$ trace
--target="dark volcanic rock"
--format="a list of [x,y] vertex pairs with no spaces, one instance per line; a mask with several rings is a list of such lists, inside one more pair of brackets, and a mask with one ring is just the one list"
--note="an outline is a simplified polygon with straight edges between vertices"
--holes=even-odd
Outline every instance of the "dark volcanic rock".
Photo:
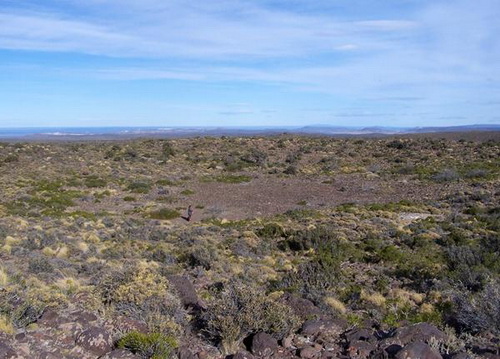
[[301,334],[309,336],[315,336],[321,334],[323,335],[328,333],[331,336],[338,336],[343,332],[344,328],[343,324],[339,321],[335,320],[307,320],[302,326],[301,330]]
[[321,310],[310,301],[306,299],[295,296],[290,294],[285,294],[284,299],[285,303],[289,305],[297,316],[298,316],[303,320],[313,317],[317,316],[321,316],[322,313]]
[[455,354],[450,358],[455,359],[472,359],[472,356],[468,355],[470,354],[464,353],[458,353],[456,354]]
[[417,342],[424,342],[428,343],[431,338],[434,338],[438,340],[446,340],[446,335],[441,331],[431,324],[424,322],[405,327],[398,328],[395,332],[393,336],[384,340],[384,344],[398,344],[403,346],[410,343]]
[[428,345],[422,342],[415,342],[409,344],[402,349],[396,354],[395,358],[398,359],[442,359],[442,356]]
[[116,349],[100,357],[99,359],[140,359],[140,357],[134,354],[129,351],[121,349]]
[[234,354],[232,358],[235,359],[254,359],[255,357],[250,353],[246,351],[240,351],[235,354]]
[[373,343],[377,341],[377,340],[372,330],[370,329],[362,328],[358,328],[360,329],[353,329],[345,333],[344,335],[348,344],[350,344],[354,342],[364,341]]
[[96,321],[98,319],[96,315],[92,313],[84,311],[79,311],[72,312],[71,315],[71,319],[75,322],[77,322],[83,325],[87,325],[92,322]]
[[314,346],[309,346],[311,347],[308,347],[301,349],[299,355],[301,358],[308,359],[312,359],[320,357],[321,350],[322,349]]
[[179,359],[197,359],[197,356],[191,351],[190,351],[188,347],[184,346],[183,346],[178,349],[177,355]]
[[104,355],[112,350],[112,341],[111,337],[108,332],[103,329],[96,327],[92,327],[80,333],[77,337],[76,343],[85,349],[97,355]]
[[15,358],[17,357],[15,351],[9,346],[5,343],[0,342],[0,358],[5,359]]
[[369,342],[360,340],[356,340],[358,341],[352,341],[349,345],[347,350],[349,354],[350,358],[363,359],[369,358],[372,352],[376,351],[376,345],[373,344]]
[[269,356],[276,352],[278,345],[277,340],[270,335],[264,332],[260,332],[253,336],[251,343],[251,348],[252,354],[257,355],[263,357]]
[[186,307],[192,307],[196,308],[199,307],[199,301],[195,289],[193,285],[187,276],[172,275],[168,278],[170,282],[174,287],[177,291],[181,300],[182,304]]

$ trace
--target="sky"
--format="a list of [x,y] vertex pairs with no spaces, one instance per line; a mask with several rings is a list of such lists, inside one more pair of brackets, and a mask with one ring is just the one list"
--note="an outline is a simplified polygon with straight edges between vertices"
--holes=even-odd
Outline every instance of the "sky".
[[339,126],[441,126],[475,124],[500,124],[500,0],[149,0],[0,0],[0,127],[191,126],[302,126],[320,124]]

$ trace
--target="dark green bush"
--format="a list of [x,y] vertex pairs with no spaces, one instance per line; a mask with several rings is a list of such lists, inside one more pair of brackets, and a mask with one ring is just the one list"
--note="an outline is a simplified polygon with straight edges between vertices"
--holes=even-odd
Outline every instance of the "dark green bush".
[[36,274],[41,273],[52,273],[54,270],[54,268],[48,259],[44,257],[37,257],[29,260],[28,268],[29,272]]
[[127,188],[130,192],[135,193],[143,193],[141,194],[149,193],[152,187],[150,183],[137,181],[138,182],[133,182],[129,184]]
[[162,146],[161,159],[163,160],[167,160],[174,156],[175,156],[176,152],[173,147],[171,143],[167,141],[168,142],[164,142]]
[[180,217],[180,213],[178,211],[166,208],[163,208],[156,211],[150,212],[149,217],[153,219],[164,220],[168,220],[178,218]]
[[91,188],[95,188],[104,187],[107,185],[107,181],[97,176],[89,176],[85,178],[84,183],[86,187]]
[[134,331],[127,334],[117,342],[117,347],[121,349],[127,349],[145,359],[168,359],[174,357],[174,351],[178,346],[177,340],[174,337],[165,335],[160,333],[150,333],[146,334]]

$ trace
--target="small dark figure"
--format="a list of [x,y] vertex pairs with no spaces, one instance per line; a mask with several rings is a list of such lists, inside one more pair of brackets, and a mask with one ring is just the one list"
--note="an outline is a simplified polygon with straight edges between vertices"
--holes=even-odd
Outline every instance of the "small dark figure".
[[181,218],[187,221],[190,221],[194,211],[193,212],[192,205],[189,205],[187,211],[187,216],[181,216]]

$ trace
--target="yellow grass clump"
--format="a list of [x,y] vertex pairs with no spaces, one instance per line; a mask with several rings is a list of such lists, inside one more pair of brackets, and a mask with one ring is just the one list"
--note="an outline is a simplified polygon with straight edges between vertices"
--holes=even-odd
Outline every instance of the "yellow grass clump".
[[119,286],[115,291],[114,296],[117,301],[129,302],[141,305],[148,298],[154,296],[163,297],[166,295],[167,283],[165,279],[148,269],[138,267],[131,280]]
[[12,249],[11,245],[7,244],[5,244],[5,245],[1,247],[1,251],[5,253],[9,254],[11,253],[11,249]]
[[88,244],[82,241],[79,241],[77,244],[78,249],[84,253],[88,252],[89,248]]
[[324,303],[330,307],[337,312],[342,313],[342,314],[346,313],[346,308],[344,304],[339,300],[333,297],[329,296],[328,296],[324,298]]
[[362,289],[361,294],[361,299],[376,306],[380,307],[384,306],[386,302],[386,298],[381,294],[377,292],[372,293],[368,293]]
[[0,286],[6,286],[8,282],[8,276],[4,268],[2,267],[0,267]]
[[20,239],[12,237],[13,236],[7,236],[5,239],[4,243],[7,245],[11,245],[10,246],[18,244],[20,241]]
[[80,286],[80,282],[76,279],[71,277],[67,277],[59,279],[54,284],[63,292],[67,294],[71,294],[76,292]]
[[6,316],[4,315],[0,315],[0,332],[1,332],[12,335],[13,334],[15,334],[15,330],[10,319]]

